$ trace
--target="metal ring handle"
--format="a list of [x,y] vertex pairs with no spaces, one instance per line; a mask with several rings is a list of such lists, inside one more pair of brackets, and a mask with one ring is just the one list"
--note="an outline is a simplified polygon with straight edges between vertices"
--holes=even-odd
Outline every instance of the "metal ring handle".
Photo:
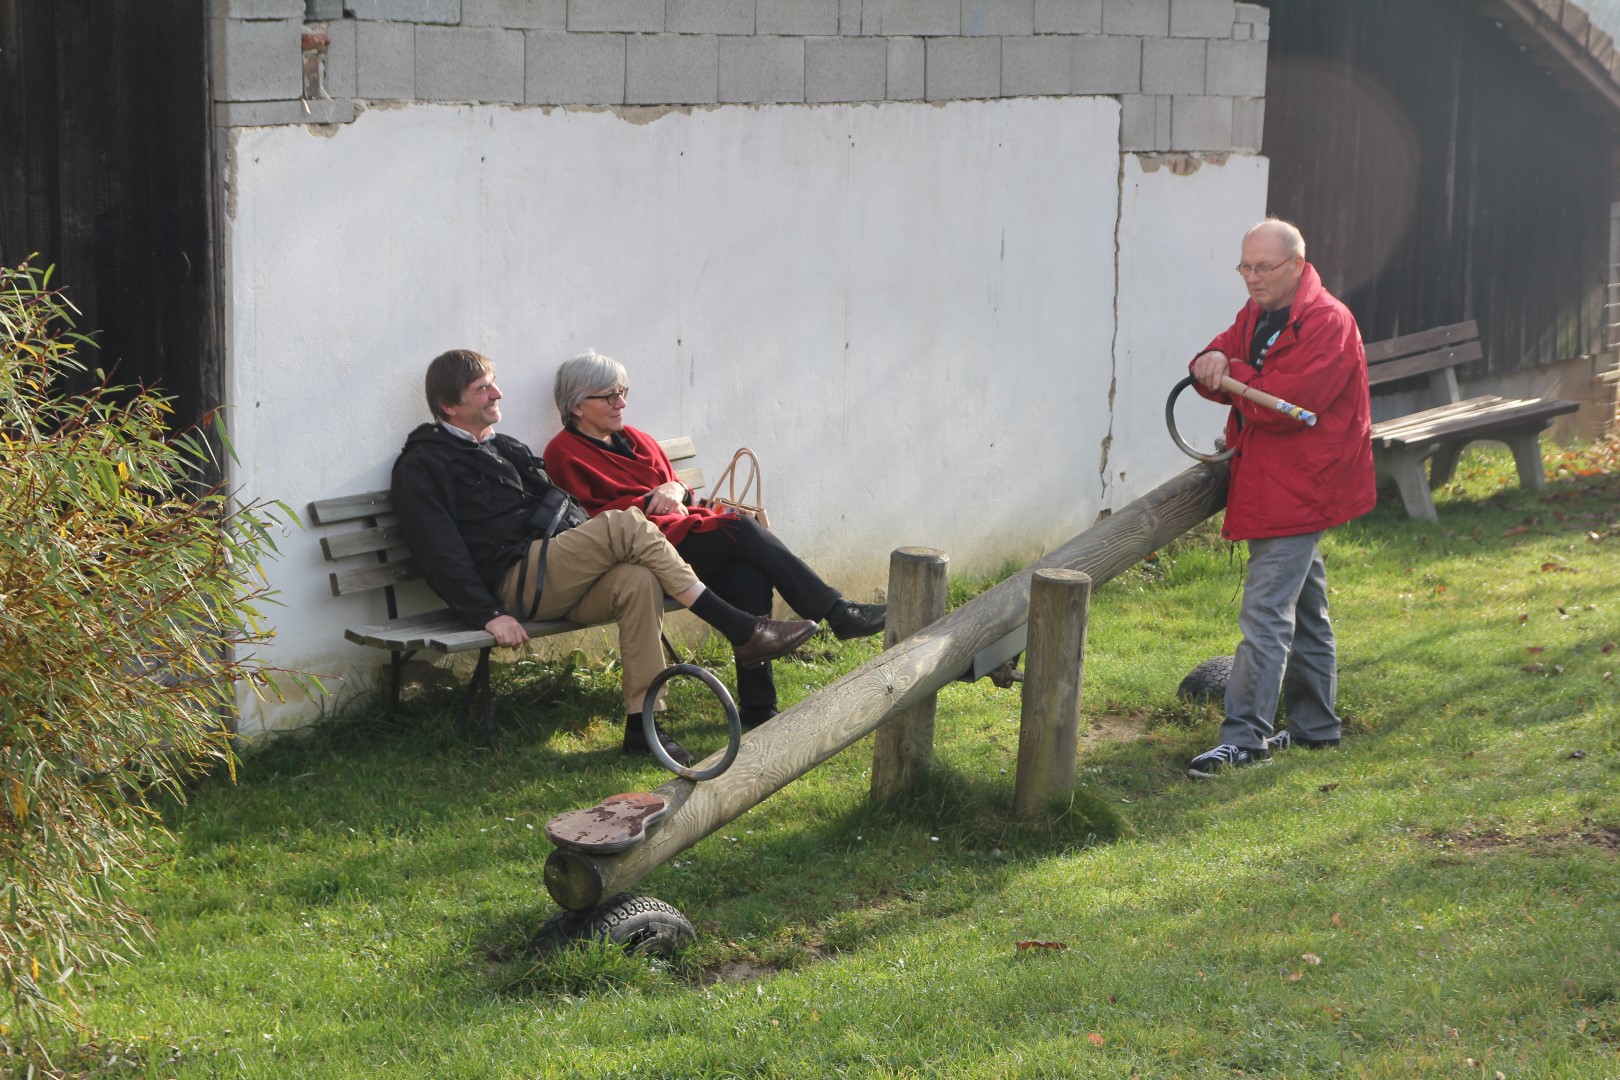
[[1175,404],[1182,391],[1194,384],[1196,380],[1189,375],[1176,384],[1170,393],[1165,406],[1165,418],[1172,440],[1184,453],[1197,460],[1210,463],[1224,462],[1234,456],[1235,450],[1230,448],[1217,452],[1207,453],[1197,450],[1184,441],[1179,433],[1175,422],[1174,411]]
[[[679,663],[663,669],[652,681],[645,696],[642,717],[644,736],[651,752],[663,766],[678,776],[695,781],[711,780],[725,772],[735,760],[739,752],[742,727],[737,707],[723,683],[711,672],[695,664]],[[667,682],[676,675],[687,675],[696,677],[706,684],[723,706],[728,724],[728,744],[724,755],[717,765],[701,771],[679,764],[666,751],[658,737],[655,708],[658,693]]]

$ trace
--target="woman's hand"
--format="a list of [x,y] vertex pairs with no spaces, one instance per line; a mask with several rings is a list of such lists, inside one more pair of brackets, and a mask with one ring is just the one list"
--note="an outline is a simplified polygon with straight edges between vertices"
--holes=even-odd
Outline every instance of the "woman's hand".
[[674,514],[685,517],[688,511],[684,504],[686,489],[680,481],[670,481],[658,486],[650,492],[647,502],[647,512],[649,516]]

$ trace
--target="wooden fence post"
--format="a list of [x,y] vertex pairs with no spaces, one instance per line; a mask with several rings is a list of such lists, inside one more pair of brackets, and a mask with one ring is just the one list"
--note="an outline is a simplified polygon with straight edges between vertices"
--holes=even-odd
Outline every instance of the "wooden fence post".
[[[946,611],[948,555],[932,548],[905,547],[892,551],[887,598],[887,624],[884,641],[885,650],[890,648],[941,618]],[[870,797],[877,801],[918,787],[931,763],[937,696],[933,693],[893,717],[876,730],[871,769]]]
[[1063,569],[1040,569],[1031,579],[1026,669],[1023,683],[1021,725],[1013,807],[1014,817],[1029,819],[1047,813],[1053,800],[1072,794],[1075,781],[1085,644],[1092,579],[1085,572]]

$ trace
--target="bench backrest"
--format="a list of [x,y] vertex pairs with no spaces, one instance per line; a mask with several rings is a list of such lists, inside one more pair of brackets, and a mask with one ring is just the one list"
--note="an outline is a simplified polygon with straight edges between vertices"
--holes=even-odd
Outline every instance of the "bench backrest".
[[[383,490],[312,501],[308,506],[311,523],[325,525],[359,521],[361,527],[321,537],[320,544],[325,560],[343,567],[328,573],[333,596],[341,596],[383,587],[390,619],[397,618],[393,586],[425,577],[412,560],[398,525],[381,519],[393,517],[390,490]],[[703,487],[703,472],[692,463],[697,453],[692,438],[683,436],[659,441],[684,484],[695,490]]]
[[1441,377],[1446,402],[1455,402],[1461,399],[1455,373],[1456,366],[1480,359],[1483,354],[1476,323],[1471,320],[1461,323],[1428,329],[1417,333],[1365,345],[1370,385],[1374,387],[1419,375],[1428,375],[1431,389],[1437,374]]

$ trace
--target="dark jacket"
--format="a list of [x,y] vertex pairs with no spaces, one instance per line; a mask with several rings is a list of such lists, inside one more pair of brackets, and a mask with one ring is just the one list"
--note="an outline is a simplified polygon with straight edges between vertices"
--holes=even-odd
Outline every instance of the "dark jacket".
[[1258,370],[1246,360],[1261,308],[1250,299],[1232,325],[1202,351],[1218,349],[1231,358],[1231,377],[1319,415],[1312,427],[1249,401],[1196,386],[1201,395],[1234,406],[1225,431],[1226,444],[1234,449],[1222,536],[1234,541],[1314,533],[1341,524],[1372,509],[1377,499],[1370,436],[1370,413],[1367,368],[1359,330],[1350,311],[1324,288],[1316,270],[1307,263],[1290,307],[1289,318]]
[[482,446],[448,433],[436,424],[426,423],[411,432],[392,470],[392,498],[410,552],[435,592],[469,624],[480,628],[499,615],[511,614],[495,595],[506,570],[521,556],[540,531],[529,522],[545,491],[553,486],[541,460],[518,440],[498,433]]

